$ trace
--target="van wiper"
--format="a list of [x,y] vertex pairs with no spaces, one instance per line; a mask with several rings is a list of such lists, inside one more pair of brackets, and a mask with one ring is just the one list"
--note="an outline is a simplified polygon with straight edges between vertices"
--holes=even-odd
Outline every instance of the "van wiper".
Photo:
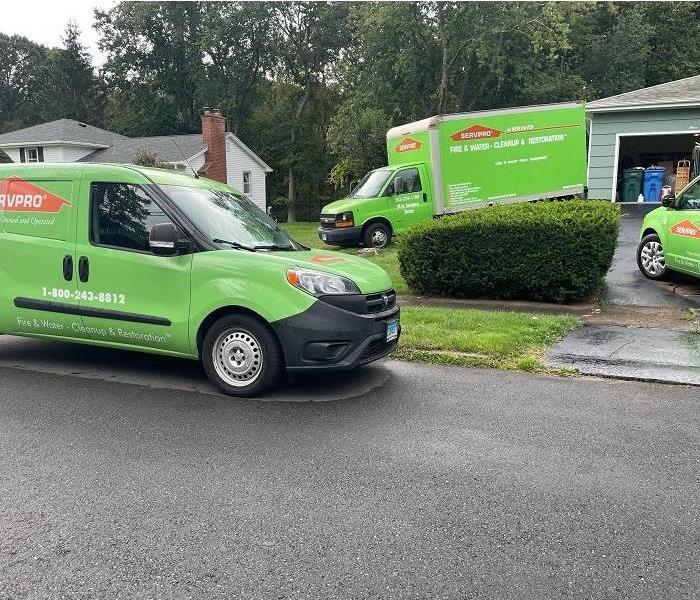
[[235,241],[230,241],[216,238],[211,241],[218,244],[226,244],[231,246],[235,248],[246,250],[252,252],[256,252],[256,247],[248,246]]
[[253,248],[256,250],[274,250],[291,251],[295,250],[294,246],[290,245],[283,245],[285,246],[274,244],[268,245],[257,245]]

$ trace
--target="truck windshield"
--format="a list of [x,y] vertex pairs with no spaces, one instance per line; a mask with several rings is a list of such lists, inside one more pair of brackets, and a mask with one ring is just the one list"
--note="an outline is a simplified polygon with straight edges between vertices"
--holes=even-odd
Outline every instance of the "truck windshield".
[[349,197],[356,198],[373,198],[378,196],[382,188],[392,173],[392,169],[382,169],[369,172],[351,192],[350,191]]
[[202,233],[215,243],[250,250],[299,250],[304,248],[295,242],[271,219],[251,201],[239,194],[229,191],[169,185],[162,185],[161,188]]

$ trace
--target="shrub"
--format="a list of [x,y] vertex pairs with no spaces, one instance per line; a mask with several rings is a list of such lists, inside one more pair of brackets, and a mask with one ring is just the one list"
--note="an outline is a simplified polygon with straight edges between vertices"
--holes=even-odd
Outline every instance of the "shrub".
[[504,205],[472,210],[419,225],[399,237],[399,255],[400,269],[409,287],[415,292],[456,297],[481,297],[566,302],[587,298],[599,287],[611,264],[616,245],[620,218],[619,206],[603,200],[568,200]]

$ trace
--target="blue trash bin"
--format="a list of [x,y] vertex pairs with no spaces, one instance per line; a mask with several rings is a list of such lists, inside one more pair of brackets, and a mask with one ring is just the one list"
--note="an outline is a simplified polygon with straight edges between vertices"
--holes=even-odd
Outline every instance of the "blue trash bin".
[[661,193],[665,178],[665,169],[662,167],[649,167],[644,170],[643,190],[644,202],[660,202],[661,198]]

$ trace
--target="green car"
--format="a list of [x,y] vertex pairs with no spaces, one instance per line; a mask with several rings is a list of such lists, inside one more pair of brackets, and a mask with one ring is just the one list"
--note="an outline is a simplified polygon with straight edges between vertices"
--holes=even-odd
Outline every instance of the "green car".
[[700,278],[700,176],[691,182],[676,196],[668,196],[662,200],[662,207],[656,209],[647,214],[642,225],[637,255],[638,267],[645,276],[651,279],[662,279],[672,270],[695,276]]
[[294,241],[240,192],[226,185],[165,170],[129,166],[68,164],[0,165],[0,333],[68,341],[201,360],[208,377],[228,395],[246,396],[264,393],[281,374],[350,368],[377,360],[396,348],[400,332],[399,311],[388,274],[372,262],[344,254],[311,250]]

